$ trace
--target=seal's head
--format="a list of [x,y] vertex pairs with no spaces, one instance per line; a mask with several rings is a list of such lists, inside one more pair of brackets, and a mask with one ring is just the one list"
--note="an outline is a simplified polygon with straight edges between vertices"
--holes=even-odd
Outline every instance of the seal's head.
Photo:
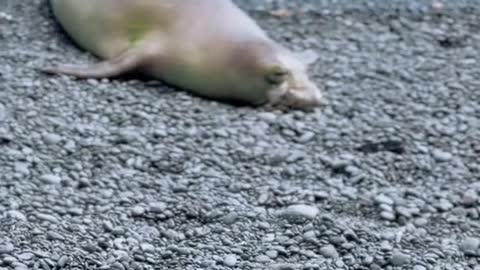
[[282,109],[302,109],[309,110],[324,104],[324,100],[322,92],[316,84],[309,78],[308,71],[308,64],[300,59],[296,54],[281,46],[275,43],[263,43],[263,50],[257,50],[263,54],[258,57],[262,72],[264,82],[268,90],[267,95],[267,106]]

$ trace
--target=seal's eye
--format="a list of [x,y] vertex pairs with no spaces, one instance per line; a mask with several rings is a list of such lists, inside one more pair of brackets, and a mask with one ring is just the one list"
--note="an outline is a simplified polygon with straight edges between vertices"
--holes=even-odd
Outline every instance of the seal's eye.
[[270,68],[265,77],[266,81],[271,84],[277,85],[281,84],[285,81],[288,74],[289,74],[288,70],[278,66],[273,66],[275,67]]

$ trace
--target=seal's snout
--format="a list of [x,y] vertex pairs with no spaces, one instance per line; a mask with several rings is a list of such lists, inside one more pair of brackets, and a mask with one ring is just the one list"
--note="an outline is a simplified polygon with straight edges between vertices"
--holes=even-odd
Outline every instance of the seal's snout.
[[324,98],[321,91],[315,84],[309,82],[307,86],[299,89],[293,88],[288,90],[284,98],[284,101],[287,106],[297,109],[312,109],[316,107],[322,106],[324,103]]

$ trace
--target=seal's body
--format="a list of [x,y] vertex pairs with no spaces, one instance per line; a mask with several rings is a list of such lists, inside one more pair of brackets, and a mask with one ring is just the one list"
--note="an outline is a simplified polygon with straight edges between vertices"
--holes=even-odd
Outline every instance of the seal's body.
[[320,91],[307,77],[306,66],[284,47],[275,42],[244,12],[229,0],[50,0],[53,13],[63,28],[77,44],[104,60],[86,67],[64,65],[56,67],[49,67],[42,70],[50,73],[65,74],[81,78],[100,78],[113,77],[129,72],[138,71],[203,96],[216,99],[245,102],[254,105],[264,105],[310,108],[320,105],[322,99]]

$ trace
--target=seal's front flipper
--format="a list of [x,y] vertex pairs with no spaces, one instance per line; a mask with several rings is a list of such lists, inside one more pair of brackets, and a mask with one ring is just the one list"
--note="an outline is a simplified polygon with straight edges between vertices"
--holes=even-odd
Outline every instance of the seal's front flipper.
[[68,75],[79,78],[94,78],[98,79],[118,76],[135,70],[144,65],[156,52],[150,48],[143,46],[137,46],[139,47],[134,47],[127,50],[115,57],[101,62],[86,66],[72,65],[61,65],[54,67],[48,67],[39,69],[43,72],[51,74],[61,74]]

